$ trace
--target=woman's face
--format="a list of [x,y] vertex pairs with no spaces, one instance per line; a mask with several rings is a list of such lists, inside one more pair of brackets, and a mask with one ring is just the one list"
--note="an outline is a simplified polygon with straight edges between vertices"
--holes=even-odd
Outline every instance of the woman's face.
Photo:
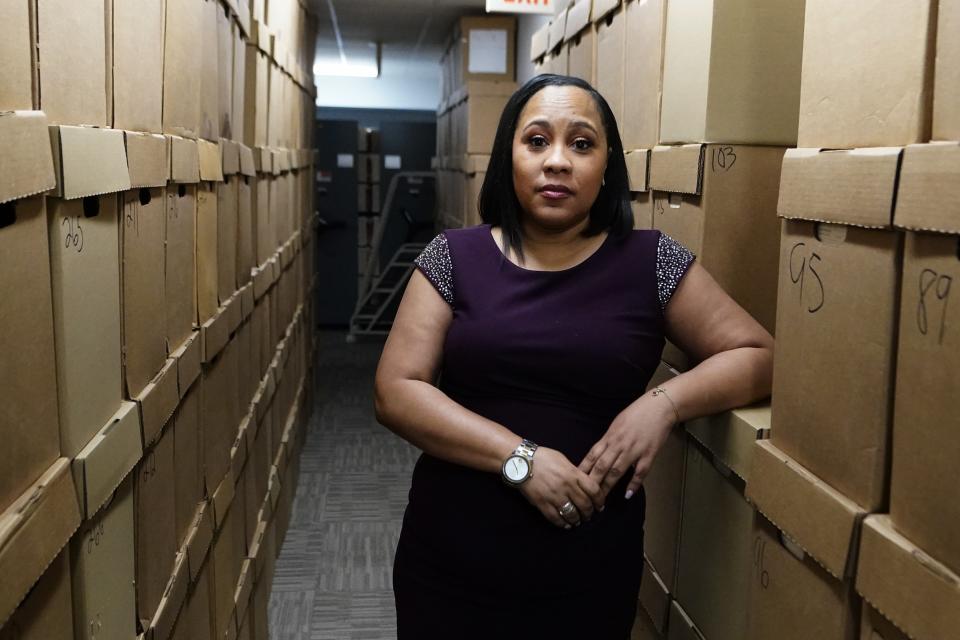
[[591,208],[600,190],[608,159],[608,146],[601,115],[592,97],[585,90],[572,86],[547,86],[529,99],[519,117],[513,141],[513,179],[515,192],[524,215],[524,221],[548,229],[562,230],[586,223]]

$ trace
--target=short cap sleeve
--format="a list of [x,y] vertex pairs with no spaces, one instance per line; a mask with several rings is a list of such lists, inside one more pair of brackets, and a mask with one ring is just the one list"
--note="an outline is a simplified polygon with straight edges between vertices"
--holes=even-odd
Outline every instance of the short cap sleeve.
[[658,295],[661,311],[665,310],[677,287],[695,259],[695,255],[681,244],[666,234],[661,233],[658,241],[656,275],[657,279]]
[[449,305],[453,306],[453,267],[446,235],[441,233],[431,241],[414,261],[415,265],[431,283]]

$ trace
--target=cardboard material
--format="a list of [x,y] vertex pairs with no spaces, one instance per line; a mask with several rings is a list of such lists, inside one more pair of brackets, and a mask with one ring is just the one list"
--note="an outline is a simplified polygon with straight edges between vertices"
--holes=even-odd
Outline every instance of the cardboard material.
[[176,183],[193,184],[200,181],[199,153],[196,141],[174,136],[168,136],[170,143],[169,151],[171,164],[170,175],[170,180]]
[[838,579],[852,576],[854,565],[859,524],[865,513],[858,505],[823,481],[767,440],[757,442],[751,465],[750,480],[746,488],[747,499],[754,503],[759,511],[783,531],[832,575]]
[[804,4],[788,0],[737,0],[733,2],[715,3],[709,0],[668,4],[665,33],[660,136],[660,143],[716,142],[791,146],[796,142],[800,95],[800,80],[804,27]]
[[167,349],[164,326],[156,321],[156,311],[165,307],[164,282],[164,235],[166,211],[166,192],[162,189],[140,189],[121,194],[122,222],[120,229],[122,248],[121,276],[122,280],[123,354],[126,393],[128,398],[137,398],[165,364]]
[[174,627],[186,599],[189,583],[188,561],[186,553],[181,551],[176,554],[173,564],[173,571],[166,586],[155,616],[149,623],[148,632],[153,638],[170,638]]
[[[895,358],[895,336],[900,285],[901,239],[899,232],[817,224],[811,222],[790,220],[784,222],[781,242],[779,294],[777,313],[778,342],[774,362],[772,436],[775,445],[809,470],[867,510],[875,510],[883,505],[889,457],[890,409],[892,401]],[[854,378],[841,373],[852,369],[860,372]]]
[[244,112],[244,143],[251,147],[264,147],[268,144],[269,102],[269,61],[267,56],[260,48],[248,43],[245,54],[245,89]]
[[33,109],[36,90],[34,73],[35,65],[35,50],[32,46],[30,4],[23,2],[5,4],[0,10],[0,58],[5,62],[0,72],[0,111],[27,110]]
[[672,600],[671,605],[668,629],[668,640],[704,640],[704,636],[699,631],[693,621],[682,607],[677,600]]
[[[596,88],[607,101],[619,126],[622,127],[624,122],[624,86],[625,82],[624,63],[624,53],[626,42],[626,16],[622,8],[607,14],[597,22],[596,29],[597,46],[596,63]],[[596,2],[594,8],[596,13],[596,6],[601,2]]]
[[[894,410],[890,502],[891,519],[898,530],[936,559],[960,574],[960,509],[953,492],[959,479],[956,462],[960,447],[954,403],[960,395],[960,379],[955,373],[960,365],[960,328],[951,319],[949,296],[952,283],[960,280],[960,240],[959,236],[909,232],[906,237],[903,265],[902,295],[900,303]],[[922,219],[918,211],[915,219]]]
[[123,131],[67,126],[51,126],[49,130],[57,179],[57,184],[54,195],[68,200],[127,190],[131,187]]
[[229,469],[229,452],[240,423],[240,417],[236,415],[236,404],[233,400],[238,392],[238,373],[236,369],[236,347],[230,343],[204,370],[202,385],[201,431],[204,443],[202,448],[204,476],[208,495],[213,495]]
[[194,385],[185,395],[175,415],[173,428],[174,449],[175,517],[176,549],[182,548],[191,527],[195,524],[198,507],[203,498],[204,487],[200,459],[201,436],[200,431],[200,385]]
[[218,8],[216,22],[217,48],[218,88],[218,122],[217,129],[219,133],[219,137],[227,139],[238,137],[239,132],[234,133],[233,126],[233,70],[234,40],[233,33],[237,28],[230,16],[230,11],[221,4]]
[[7,437],[6,445],[0,451],[0,509],[6,508],[34,483],[60,456],[53,315],[51,297],[49,248],[45,201],[42,197],[34,197],[0,206],[0,263],[0,348],[4,363],[0,370],[0,386],[14,401],[3,403],[0,409],[0,428]]
[[[928,141],[930,136],[936,4],[929,0],[914,2],[879,12],[870,0],[857,0],[838,7],[828,0],[807,0],[803,39],[803,66],[798,147],[879,147]],[[876,90],[864,93],[856,87],[871,86]],[[835,64],[839,60],[847,60],[849,64]]]
[[907,636],[866,602],[862,606],[861,629],[859,640],[910,640]]
[[135,617],[131,614],[136,610],[135,593],[134,505],[132,484],[129,480],[119,488],[105,508],[83,526],[71,543],[71,558],[74,602],[74,637],[78,640],[93,640],[99,637],[133,638],[136,633]]
[[154,134],[144,134],[127,131],[124,133],[131,188],[165,187],[170,175],[170,162],[168,156],[168,143],[165,136]]
[[233,67],[231,119],[230,137],[236,141],[242,140],[245,132],[244,113],[246,70],[246,42],[243,27],[232,29],[232,63]]
[[960,195],[960,142],[912,145],[904,149],[894,215],[894,223],[897,227],[921,231],[931,231],[943,233],[960,234],[960,216],[957,211]]
[[197,304],[197,323],[203,325],[217,314],[219,303],[217,292],[218,278],[218,249],[217,245],[218,225],[218,202],[215,184],[203,183],[198,187],[197,194],[196,241],[196,282]]
[[166,0],[165,45],[164,50],[163,132],[195,139],[199,133],[200,119],[200,108],[202,28],[202,4],[193,0]]
[[156,614],[173,571],[176,551],[175,491],[169,490],[175,481],[174,427],[172,423],[150,450],[145,452],[143,458],[136,468],[134,478],[134,516],[135,526],[137,617],[149,623]]
[[0,569],[6,577],[0,584],[0,627],[4,623],[69,539],[80,524],[81,516],[70,472],[70,459],[60,458],[5,511],[0,526]]
[[173,414],[179,402],[180,397],[178,383],[178,362],[172,358],[167,360],[165,365],[136,398],[140,408],[142,431],[142,439],[145,446],[149,446],[154,441]]
[[644,610],[654,630],[661,635],[666,632],[671,599],[671,595],[663,581],[649,562],[645,560],[643,577],[640,588],[639,597],[640,608]]
[[233,520],[238,517],[236,508],[231,508],[226,515],[226,521],[215,539],[211,552],[211,576],[212,580],[214,637],[222,638],[227,635],[228,627],[234,623],[231,614],[235,607],[233,595],[239,578],[240,561],[234,562],[233,553],[233,537],[235,530]]
[[663,580],[668,591],[674,593],[676,588],[676,566],[680,541],[681,509],[683,497],[685,468],[687,452],[687,437],[681,429],[675,429],[664,444],[644,482],[647,504],[647,517],[645,526],[644,547],[648,559]]
[[237,268],[239,189],[239,178],[229,176],[225,182],[217,185],[217,291],[219,304],[224,304],[234,293],[237,289]]
[[551,25],[548,23],[539,28],[531,37],[530,56],[530,61],[534,62],[543,57],[547,50],[548,42],[548,33]]
[[[245,175],[241,175],[237,179],[238,198],[237,223],[236,287],[242,287],[251,281],[251,273],[255,263],[254,246],[255,242],[254,237],[255,231],[254,222],[254,195],[251,178]],[[251,303],[249,309],[244,315],[246,317],[252,309],[252,300],[253,292],[251,287],[249,292]]]
[[859,593],[873,606],[910,637],[922,640],[953,637],[960,626],[960,577],[896,531],[887,515],[874,515],[865,519],[856,586]]
[[630,640],[663,640],[664,636],[657,631],[646,612],[642,607],[638,607],[634,625],[631,631]]
[[650,151],[641,149],[626,153],[625,156],[631,192],[645,192],[649,190],[649,175]]
[[[654,226],[688,248],[732,298],[773,334],[775,324],[777,294],[776,283],[776,267],[780,242],[779,223],[775,215],[783,148],[724,145],[686,145],[677,147],[657,147],[652,151],[650,169],[650,186],[654,191]],[[664,355],[671,364],[684,365],[678,359]]]
[[0,622],[0,640],[47,640],[51,638],[73,638],[73,618],[71,580],[69,556],[66,552],[60,552],[11,618],[4,623]]
[[785,218],[811,220],[847,224],[871,228],[885,228],[891,225],[897,177],[902,149],[897,147],[826,151],[819,149],[788,149],[784,154],[778,214]]
[[239,142],[237,143],[225,138],[220,139],[221,160],[224,176],[229,176],[234,175],[240,172]]
[[216,0],[200,0],[199,18],[200,38],[197,49],[192,53],[199,58],[199,73],[200,77],[199,96],[200,115],[198,137],[207,140],[215,140],[219,138],[219,66],[217,24],[218,11],[223,12],[220,3]]
[[116,196],[104,196],[80,200],[47,199],[56,355],[62,454],[71,457],[76,455],[120,407],[121,391],[119,239]]
[[42,55],[38,55],[40,88],[40,109],[45,112],[51,124],[84,125],[104,127],[111,123],[108,106],[112,101],[107,82],[107,44],[105,0],[44,0],[35,4],[36,36]]
[[738,640],[745,637],[748,621],[751,568],[751,534],[754,512],[741,493],[741,483],[718,467],[694,444],[688,447],[685,471],[682,516],[676,588],[676,595],[706,638]]
[[191,336],[196,319],[195,256],[197,209],[197,186],[171,185],[166,194],[165,269],[164,287],[165,295],[165,328],[168,354],[174,352]]
[[175,351],[170,356],[177,361],[177,375],[179,392],[181,401],[201,374],[202,350],[202,337],[200,332],[192,332],[186,341]]
[[33,195],[55,188],[56,182],[53,159],[50,149],[47,119],[42,112],[34,111],[0,112],[0,139],[4,139],[4,147],[0,155],[0,175],[4,176],[0,184],[0,203]]
[[141,457],[142,453],[141,426],[138,408],[135,403],[124,401],[115,415],[91,438],[89,442],[75,457],[72,465],[74,478],[80,500],[81,511],[88,519],[105,503]]
[[199,164],[200,180],[205,181],[222,182],[224,179],[222,160],[222,154],[219,142],[211,142],[204,140],[198,140]]
[[633,213],[635,229],[653,229],[653,199],[651,191],[641,193],[632,193],[631,208]]
[[112,69],[113,107],[113,128],[158,133],[162,131],[163,85],[164,61],[164,0],[153,0],[135,5],[123,1],[106,0],[112,11],[112,65],[108,68]]
[[657,145],[659,140],[660,112],[664,41],[667,4],[665,0],[630,0],[625,3],[625,39],[624,58],[625,72],[623,100],[623,120],[621,125],[624,150],[650,149]]
[[207,566],[206,561],[213,537],[213,525],[212,510],[208,502],[203,502],[196,514],[196,518],[187,537],[185,545],[187,550],[188,563],[191,583],[198,583],[202,576],[203,569]]
[[960,3],[956,0],[938,0],[937,16],[936,57],[933,97],[932,140],[960,140],[960,111],[956,106],[960,101],[960,44],[953,35],[960,29]]
[[842,581],[830,575],[810,557],[805,554],[761,516],[757,515],[753,529],[752,546],[753,551],[750,586],[750,631],[744,637],[753,640],[776,638],[786,640],[806,640],[810,638],[822,638],[832,640],[858,640],[859,600],[855,595],[851,581]]
[[769,402],[736,409],[694,420],[686,424],[686,430],[691,436],[711,453],[715,461],[731,471],[744,482],[748,483],[755,441],[769,437],[771,413]]

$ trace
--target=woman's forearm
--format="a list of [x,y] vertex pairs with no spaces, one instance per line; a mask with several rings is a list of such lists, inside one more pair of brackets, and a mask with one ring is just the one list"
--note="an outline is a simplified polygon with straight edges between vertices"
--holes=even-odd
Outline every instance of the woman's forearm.
[[503,462],[515,449],[520,441],[519,437],[508,429],[463,407],[434,386],[424,381],[407,379],[378,383],[375,392],[376,415],[379,422],[430,455],[453,463],[488,472],[499,473]]
[[681,422],[753,403],[770,395],[773,357],[772,349],[764,347],[742,347],[719,353],[705,360],[689,371],[661,384],[676,405]]

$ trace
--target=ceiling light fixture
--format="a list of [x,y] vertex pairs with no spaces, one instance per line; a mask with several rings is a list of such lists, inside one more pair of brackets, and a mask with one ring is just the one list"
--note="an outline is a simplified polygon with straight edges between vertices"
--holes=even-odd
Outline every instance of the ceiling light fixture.
[[315,76],[340,77],[373,78],[379,77],[379,65],[375,63],[326,62],[316,62],[314,66],[314,72]]

